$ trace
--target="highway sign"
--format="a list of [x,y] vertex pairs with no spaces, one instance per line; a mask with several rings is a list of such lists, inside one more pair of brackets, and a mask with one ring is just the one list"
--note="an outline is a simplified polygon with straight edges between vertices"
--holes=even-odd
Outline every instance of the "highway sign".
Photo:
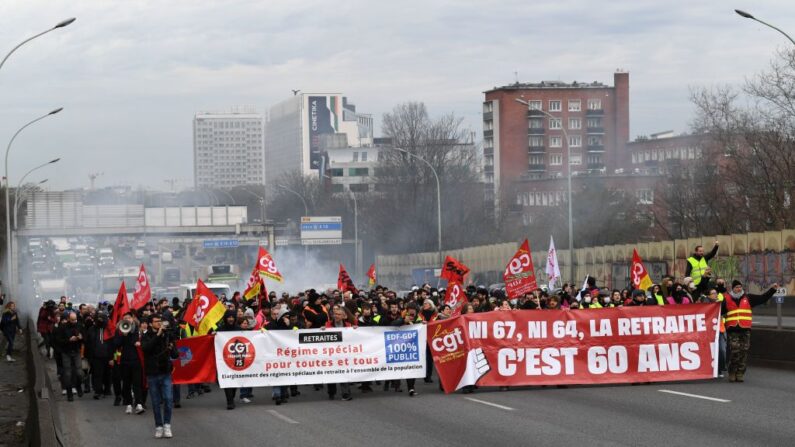
[[301,242],[302,245],[341,245],[342,241],[341,239],[328,238],[326,239],[302,239]]
[[[340,216],[305,216],[301,218],[301,234],[302,244],[307,245],[319,245],[340,244],[342,237],[342,222]],[[340,240],[340,242],[303,243],[308,240]]]
[[203,248],[234,248],[239,247],[241,241],[234,239],[236,240],[203,240]]

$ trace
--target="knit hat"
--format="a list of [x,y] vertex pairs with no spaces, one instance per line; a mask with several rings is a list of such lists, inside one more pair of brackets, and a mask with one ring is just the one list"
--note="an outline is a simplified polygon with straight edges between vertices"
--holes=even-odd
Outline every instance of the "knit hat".
[[737,286],[742,286],[742,283],[738,280],[736,279],[732,281],[732,288],[736,287]]
[[254,313],[253,309],[249,308],[244,311],[244,316],[247,317],[254,317],[255,314]]

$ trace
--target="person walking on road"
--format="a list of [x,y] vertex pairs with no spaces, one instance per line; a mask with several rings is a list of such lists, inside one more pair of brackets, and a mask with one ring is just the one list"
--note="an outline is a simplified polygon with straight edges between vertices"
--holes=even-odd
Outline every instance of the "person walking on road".
[[144,362],[151,403],[155,421],[155,438],[172,438],[171,420],[173,401],[172,373],[173,365],[172,360],[178,357],[174,342],[170,331],[165,327],[160,314],[156,314],[151,317],[151,330],[147,331],[142,340],[142,349],[144,356]]
[[6,360],[9,362],[13,362],[16,360],[12,357],[14,341],[17,334],[21,334],[22,330],[16,310],[15,302],[10,301],[5,305],[0,324],[0,328],[8,344],[6,352]]
[[722,312],[725,316],[725,325],[730,349],[729,372],[729,382],[743,382],[750,348],[752,321],[752,308],[765,303],[772,297],[778,288],[778,284],[774,284],[762,295],[747,294],[739,280],[733,280],[732,288],[722,303]]

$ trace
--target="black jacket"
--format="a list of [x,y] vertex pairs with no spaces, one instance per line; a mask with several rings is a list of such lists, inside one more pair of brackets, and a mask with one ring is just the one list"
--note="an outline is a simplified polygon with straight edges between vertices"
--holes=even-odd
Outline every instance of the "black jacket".
[[159,336],[155,330],[149,330],[144,335],[142,339],[141,344],[144,356],[144,366],[146,375],[152,375],[171,374],[173,367],[172,359],[179,357],[178,356],[172,341],[168,339],[169,335],[165,333]]
[[117,330],[113,341],[115,350],[121,348],[121,355],[120,364],[129,366],[136,365],[140,366],[140,362],[135,344],[138,341],[140,341],[140,336],[137,328],[126,335]]
[[113,354],[114,346],[111,339],[107,343],[104,339],[104,328],[94,325],[86,331],[85,342],[85,357],[91,359],[109,360]]
[[83,342],[83,341],[79,339],[74,341],[70,341],[70,337],[80,335],[79,327],[75,324],[67,323],[60,324],[56,331],[56,342],[61,352],[66,353],[78,353]]

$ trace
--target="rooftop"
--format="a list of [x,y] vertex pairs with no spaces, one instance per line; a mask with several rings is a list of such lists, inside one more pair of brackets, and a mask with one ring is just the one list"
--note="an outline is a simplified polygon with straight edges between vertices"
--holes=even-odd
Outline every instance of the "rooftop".
[[597,81],[589,82],[581,82],[575,81],[568,83],[561,81],[542,81],[537,83],[519,83],[519,82],[500,87],[495,87],[492,89],[485,92],[486,93],[493,91],[504,90],[545,89],[577,89],[600,88],[612,88],[612,87]]

